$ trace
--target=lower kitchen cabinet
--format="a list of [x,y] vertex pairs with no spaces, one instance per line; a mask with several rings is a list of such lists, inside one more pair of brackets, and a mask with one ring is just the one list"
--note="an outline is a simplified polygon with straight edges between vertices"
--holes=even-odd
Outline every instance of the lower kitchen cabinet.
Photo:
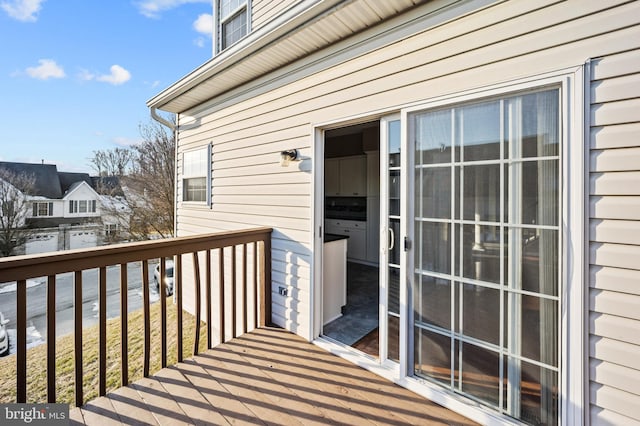
[[347,236],[349,237],[347,241],[347,258],[350,260],[354,260],[367,261],[367,233],[366,222],[347,220],[327,219],[325,222],[325,233]]

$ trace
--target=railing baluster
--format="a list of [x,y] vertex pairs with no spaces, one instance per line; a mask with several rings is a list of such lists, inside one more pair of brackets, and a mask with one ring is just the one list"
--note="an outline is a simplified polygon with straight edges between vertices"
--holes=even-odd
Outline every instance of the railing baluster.
[[198,354],[199,341],[200,337],[201,307],[201,285],[200,278],[199,259],[198,252],[192,252],[194,273],[195,297],[195,331],[193,351],[194,356]]
[[236,293],[236,270],[237,266],[236,261],[236,247],[235,245],[230,248],[232,248],[231,267],[232,265],[231,274],[231,314],[232,334],[232,338],[236,338],[236,320],[237,322],[236,313],[236,306],[237,302]]
[[220,325],[220,343],[224,343],[225,339],[225,290],[224,267],[224,247],[218,248],[219,256],[219,301],[218,305],[220,318],[219,327]]
[[254,328],[257,328],[259,323],[258,316],[258,309],[260,297],[259,298],[258,279],[258,243],[257,241],[253,243],[253,272],[252,277],[253,283],[254,305]]
[[46,304],[47,332],[47,401],[50,403],[56,403],[56,275],[49,275],[47,281],[47,287],[46,294],[47,300]]
[[211,250],[207,249],[205,253],[205,271],[206,275],[205,280],[206,313],[207,333],[207,347],[208,349],[212,348],[212,315],[211,292]]
[[174,264],[174,293],[176,297],[176,305],[177,313],[176,311],[177,323],[177,362],[183,362],[183,332],[182,325],[183,321],[182,306],[182,255],[177,255]]
[[16,311],[17,334],[16,351],[17,353],[16,358],[17,388],[16,403],[26,403],[26,397],[27,357],[27,343],[26,339],[27,317],[26,280],[17,280]]
[[262,271],[260,278],[260,294],[262,297],[260,305],[260,327],[268,326],[271,322],[271,241],[268,237],[263,240],[263,248],[260,254],[260,264]]
[[160,258],[160,284],[159,289],[160,293],[161,329],[161,365],[164,369],[167,365],[167,338],[166,334],[167,326],[167,318],[166,295],[166,284],[165,280],[166,272],[166,261],[164,256]]
[[107,360],[106,319],[106,267],[100,267],[99,272],[99,396],[104,396],[106,393],[106,378]]
[[82,333],[83,329],[82,318],[82,271],[75,271],[74,276],[74,355],[75,361],[75,406],[83,406],[83,353],[82,349],[83,343],[83,337]]
[[121,330],[121,381],[123,387],[129,384],[128,376],[128,301],[128,272],[127,270],[128,264],[122,263],[120,266],[120,300]]
[[248,299],[247,295],[248,291],[247,280],[247,269],[248,265],[247,258],[247,244],[242,244],[242,251],[243,252],[242,259],[242,284],[241,289],[242,299],[241,297],[242,305],[242,321],[241,326],[242,334],[245,334],[247,331],[247,317],[248,305],[247,301]]
[[148,260],[144,259],[142,262],[141,275],[142,273],[142,285],[143,303],[144,341],[143,364],[143,376],[148,378],[150,371],[150,352],[151,348],[150,341],[150,317],[149,294],[149,283],[148,264]]

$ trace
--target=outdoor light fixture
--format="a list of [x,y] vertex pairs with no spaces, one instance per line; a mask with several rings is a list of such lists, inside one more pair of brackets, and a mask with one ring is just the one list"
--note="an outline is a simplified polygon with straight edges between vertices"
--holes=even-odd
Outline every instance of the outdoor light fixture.
[[280,163],[282,167],[287,167],[291,161],[297,160],[298,158],[298,152],[295,148],[291,150],[286,150],[281,152],[281,159]]

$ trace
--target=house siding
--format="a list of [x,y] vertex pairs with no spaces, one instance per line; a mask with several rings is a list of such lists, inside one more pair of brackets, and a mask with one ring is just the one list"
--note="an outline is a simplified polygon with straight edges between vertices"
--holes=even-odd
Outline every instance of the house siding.
[[589,360],[591,419],[593,424],[640,424],[640,339],[638,331],[640,327],[640,218],[640,130],[640,50],[635,49],[592,60],[590,80],[590,181],[589,192],[590,244],[589,307],[590,311]]
[[[265,225],[273,227],[273,321],[311,339],[312,189],[313,125],[369,114],[372,119],[396,107],[572,67],[577,69],[593,57],[590,93],[589,161],[588,228],[589,295],[585,306],[589,339],[588,379],[591,423],[640,422],[640,396],[639,339],[640,273],[640,154],[638,136],[640,129],[640,1],[527,1],[500,2],[445,21],[433,20],[429,26],[400,40],[371,38],[394,25],[393,21],[354,36],[358,54],[343,57],[344,44],[325,52],[333,65],[325,69],[318,66],[318,54],[280,69],[281,81],[247,94],[246,87],[235,89],[244,95],[203,110],[200,106],[180,117],[186,123],[199,119],[198,128],[179,130],[179,152],[212,142],[212,207],[203,208],[178,207],[177,228],[178,235]],[[297,148],[304,160],[285,168],[279,166],[279,151]],[[286,298],[277,293],[281,285],[291,290]],[[430,8],[428,3],[412,13]],[[300,68],[308,59],[309,69]]]
[[294,0],[254,0],[251,2],[252,16],[252,31],[256,31],[266,24],[275,19],[291,7],[296,5],[298,2]]

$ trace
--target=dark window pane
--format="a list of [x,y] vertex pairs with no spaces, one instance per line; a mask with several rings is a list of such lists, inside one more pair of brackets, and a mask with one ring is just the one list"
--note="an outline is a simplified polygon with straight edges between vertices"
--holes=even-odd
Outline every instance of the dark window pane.
[[451,167],[444,168],[425,168],[416,170],[416,217],[447,219],[451,218]]
[[552,300],[544,299],[537,297],[523,295],[515,297],[521,297],[522,313],[521,323],[522,345],[522,356],[553,366],[558,366],[558,350],[557,337],[558,317],[557,302]]
[[182,180],[184,185],[183,192],[183,201],[200,201],[202,202],[207,201],[206,178],[190,178]]
[[462,254],[463,276],[467,278],[495,283],[500,283],[500,227],[496,226],[472,225],[463,225],[463,250]]
[[516,288],[521,288],[517,285],[519,284],[523,290],[554,296],[558,296],[558,231],[552,230],[529,229],[525,228],[521,230],[515,230],[521,232],[522,250],[522,262],[520,266],[520,283],[516,283]]
[[452,135],[451,110],[446,110],[426,112],[415,116],[416,148],[416,164],[424,164],[447,163],[451,162]]
[[554,156],[558,155],[559,145],[559,94],[557,89],[522,96],[522,125],[523,129],[522,140],[522,157],[531,157]]
[[451,385],[451,339],[447,337],[416,327],[415,332],[415,373],[420,376],[438,381],[447,385]]
[[243,11],[224,23],[222,25],[222,49],[225,49],[240,40],[247,32],[247,24],[246,20],[247,14],[245,9]]
[[500,165],[466,166],[462,168],[461,179],[463,183],[464,196],[463,201],[463,218],[467,220],[500,222],[501,203],[500,192]]
[[415,321],[419,323],[430,324],[448,330],[451,328],[451,283],[449,280],[416,274],[415,280],[414,301]]
[[499,369],[500,358],[498,353],[467,343],[461,343],[462,352],[460,361],[461,369],[462,390],[467,393],[495,406],[499,405],[499,387],[500,367]]
[[521,168],[522,182],[521,192],[522,196],[522,213],[521,217],[512,218],[512,222],[517,223],[557,226],[558,222],[559,207],[558,202],[559,181],[558,172],[558,160],[545,160],[540,161],[525,162],[520,164],[516,163],[512,167]]
[[521,362],[520,393],[520,419],[528,424],[539,425],[558,425],[558,411],[559,389],[558,378],[558,374],[551,370],[525,362]]
[[461,284],[462,288],[462,313],[463,323],[462,334],[487,342],[494,344],[500,344],[500,291],[471,284]]
[[416,266],[421,270],[449,274],[451,273],[451,248],[450,223],[416,222],[416,229],[419,231],[421,246],[416,248],[416,253],[418,257]]

